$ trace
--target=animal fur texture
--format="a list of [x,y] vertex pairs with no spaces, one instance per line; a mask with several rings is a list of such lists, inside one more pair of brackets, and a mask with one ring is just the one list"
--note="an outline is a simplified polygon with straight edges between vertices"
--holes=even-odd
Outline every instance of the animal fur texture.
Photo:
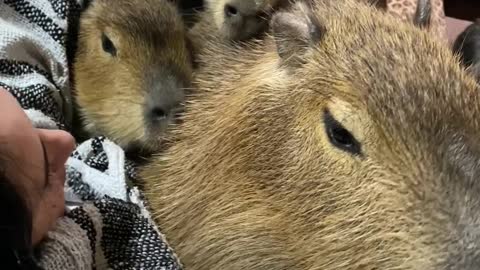
[[280,6],[288,4],[289,0],[205,0],[206,11],[203,17],[204,21],[212,24],[211,28],[219,32],[226,40],[247,40],[265,31],[268,26],[269,19],[274,11]]
[[185,89],[189,87],[192,74],[192,58],[184,24],[175,5],[166,0],[94,0],[81,16],[77,51],[73,68],[73,75],[75,91],[75,97],[85,129],[92,135],[104,135],[125,149],[138,148],[146,152],[156,150],[162,145],[162,138],[170,125],[175,122],[175,114],[183,109]]
[[190,29],[188,34],[192,42],[192,47],[195,55],[201,53],[206,45],[205,42],[214,36],[217,42],[227,44],[238,44],[255,39],[262,38],[268,29],[271,17],[277,11],[288,7],[292,4],[294,0],[204,0],[205,7],[203,11],[196,14],[198,19],[195,25]]
[[191,98],[181,124],[172,133],[173,144],[141,171],[146,193],[155,219],[187,269],[196,270],[273,270],[296,269],[308,270],[367,269],[424,270],[477,269],[480,264],[480,175],[478,131],[480,127],[480,90],[473,77],[462,68],[458,59],[446,45],[410,22],[403,22],[357,1],[346,0],[324,1],[317,0],[312,10],[298,3],[290,10],[274,14],[268,37],[243,47],[227,46],[211,38],[198,58],[203,63],[194,78],[195,96]]

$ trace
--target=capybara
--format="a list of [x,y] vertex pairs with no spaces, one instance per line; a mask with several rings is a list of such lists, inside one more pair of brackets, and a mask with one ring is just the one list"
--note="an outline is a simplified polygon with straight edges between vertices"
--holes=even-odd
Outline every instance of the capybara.
[[478,140],[480,124],[480,89],[473,77],[468,74],[448,47],[412,22],[404,22],[356,0],[317,1],[311,9],[299,1],[289,10],[274,13],[267,37],[242,47],[227,46],[213,39],[206,46],[207,50],[198,55],[203,64],[196,73],[193,83],[196,95],[191,98],[180,124],[170,134],[172,143],[165,152],[160,153],[140,172],[154,219],[188,270],[280,270],[291,269],[314,270],[384,270],[477,270],[480,264],[480,144]]
[[192,57],[184,23],[176,5],[166,0],[93,0],[81,16],[80,21],[78,44],[73,66],[74,96],[84,128],[91,135],[104,135],[118,144],[126,150],[135,149],[147,153],[158,149],[162,144],[162,138],[167,129],[176,119],[178,114],[183,110],[185,91],[189,87],[192,74]]
[[267,29],[270,16],[276,8],[282,4],[286,4],[289,0],[205,0],[206,20],[212,25],[212,29],[219,31],[220,35],[229,40],[236,40],[240,41],[249,39],[263,32]]

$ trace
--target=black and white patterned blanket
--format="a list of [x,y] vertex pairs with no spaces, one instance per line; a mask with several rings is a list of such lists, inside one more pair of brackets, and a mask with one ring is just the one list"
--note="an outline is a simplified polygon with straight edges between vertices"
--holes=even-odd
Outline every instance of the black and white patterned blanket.
[[[65,188],[68,207],[66,216],[58,220],[55,230],[51,231],[39,248],[38,261],[45,270],[96,269],[145,269],[178,270],[182,268],[176,256],[152,221],[138,189],[127,185],[127,180],[136,180],[134,165],[127,160],[122,149],[105,137],[97,137],[86,141],[79,145],[69,158],[66,165],[67,177]],[[69,69],[70,48],[73,47],[75,23],[83,4],[83,0],[0,0],[0,87],[5,89],[15,96],[35,126],[40,128],[63,129],[69,130],[72,126],[72,106],[70,90]]]

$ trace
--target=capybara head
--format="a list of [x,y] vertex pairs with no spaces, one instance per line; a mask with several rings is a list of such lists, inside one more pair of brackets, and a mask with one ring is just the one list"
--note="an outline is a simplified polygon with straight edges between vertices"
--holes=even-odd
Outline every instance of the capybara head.
[[156,221],[186,267],[193,270],[282,270],[286,269],[321,270],[375,269],[418,270],[477,269],[480,264],[480,146],[478,139],[480,124],[480,88],[447,46],[411,22],[403,22],[355,0],[318,1],[311,10],[299,2],[289,11],[278,12],[273,16],[270,34],[262,41],[251,41],[247,47],[226,46],[214,41],[207,45],[208,50],[198,56],[204,63],[194,80],[194,87],[198,92],[186,109],[183,123],[171,133],[176,142],[141,171],[141,176],[146,183],[145,190]]
[[160,144],[162,135],[182,109],[185,95],[184,91],[189,85],[192,71],[187,39],[185,34],[184,25],[175,5],[166,0],[94,0],[81,16],[78,46],[74,63],[74,79],[75,95],[86,130],[94,134],[105,135],[126,149],[139,147],[146,151],[155,150]]
[[475,76],[478,82],[480,82],[480,19],[478,19],[466,28],[455,40],[453,46],[453,50],[460,58],[462,63],[469,71],[469,72]]
[[213,22],[216,26],[224,38],[231,40],[243,41],[257,36],[262,33],[267,29],[269,20],[275,8],[282,3],[285,4],[290,0],[206,0],[207,9],[211,12],[207,13],[213,15]]

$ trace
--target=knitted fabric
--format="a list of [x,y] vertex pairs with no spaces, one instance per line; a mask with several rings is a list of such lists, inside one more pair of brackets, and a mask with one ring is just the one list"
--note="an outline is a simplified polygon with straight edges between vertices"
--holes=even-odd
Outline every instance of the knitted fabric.
[[[182,269],[178,260],[150,217],[137,188],[127,187],[127,179],[135,181],[135,170],[131,163],[126,160],[122,149],[105,137],[96,137],[79,144],[66,163],[67,176],[65,187],[65,194],[68,208],[66,215],[58,220],[55,227],[38,248],[38,262],[45,270],[130,269],[158,269],[173,270]],[[75,0],[0,0],[0,88],[4,88],[15,96],[35,127],[41,128],[70,130],[72,122],[72,106],[69,77],[69,60],[71,56],[71,34],[84,2]]]

